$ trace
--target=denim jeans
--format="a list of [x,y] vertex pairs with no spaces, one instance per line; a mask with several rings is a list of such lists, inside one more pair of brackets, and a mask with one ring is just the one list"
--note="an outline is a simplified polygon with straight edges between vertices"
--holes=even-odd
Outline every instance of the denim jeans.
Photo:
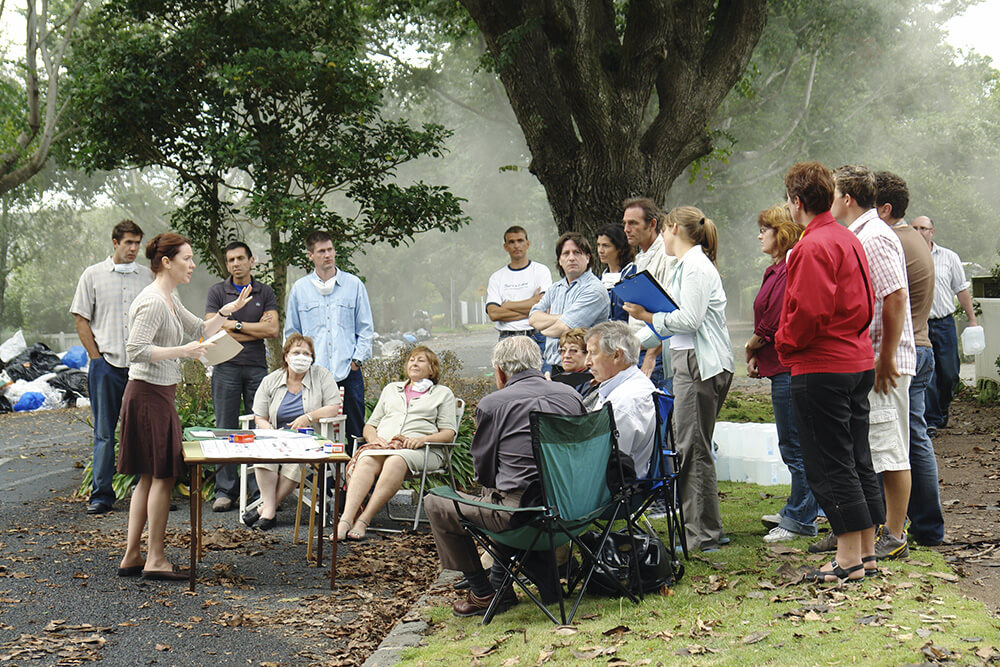
[[909,408],[910,458],[912,484],[908,508],[908,513],[911,523],[909,530],[919,544],[926,545],[938,545],[944,538],[944,520],[940,502],[937,464],[932,441],[928,436],[924,402],[925,392],[934,374],[935,362],[932,347],[916,347],[916,374],[911,382],[909,390],[910,404]]
[[[650,376],[650,380],[656,388],[662,390],[673,396],[673,377],[664,377],[663,358],[662,354],[656,355],[656,362],[652,373]],[[647,350],[641,350],[638,366],[641,370],[645,356],[649,351]]]
[[928,320],[929,336],[933,347],[934,365],[933,379],[928,383],[926,393],[925,420],[928,427],[941,428],[947,426],[949,409],[954,389],[959,379],[960,363],[958,352],[958,337],[953,317],[949,315],[942,318]]
[[780,526],[791,532],[808,536],[814,536],[818,533],[815,522],[818,512],[818,504],[810,488],[806,477],[791,396],[791,375],[786,372],[771,377],[771,395],[780,452],[783,461],[791,473],[791,491],[785,505],[778,513],[781,517]]
[[347,377],[337,383],[344,389],[344,403],[343,410],[346,418],[345,425],[346,429],[348,454],[353,454],[354,436],[361,436],[365,418],[364,383],[362,371],[359,369],[350,371]]
[[115,493],[112,486],[115,469],[115,432],[119,418],[123,396],[128,379],[128,369],[113,366],[101,357],[90,361],[88,375],[88,389],[93,419],[94,435],[92,471],[93,475],[90,502],[98,502],[111,506],[115,500]]
[[[252,413],[255,392],[268,371],[266,367],[228,363],[218,364],[213,368],[211,385],[216,426],[220,428],[235,429],[239,427],[238,415]],[[235,501],[239,498],[238,464],[228,464],[219,469],[216,478],[215,495],[216,499],[223,496]],[[251,499],[258,495],[255,476],[250,475],[248,481],[248,494]]]

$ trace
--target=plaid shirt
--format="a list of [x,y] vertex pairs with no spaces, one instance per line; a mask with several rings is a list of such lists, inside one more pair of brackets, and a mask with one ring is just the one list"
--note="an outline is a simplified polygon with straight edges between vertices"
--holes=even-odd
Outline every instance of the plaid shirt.
[[[883,326],[882,319],[884,297],[902,288],[909,299],[905,257],[900,240],[890,227],[881,220],[874,208],[868,210],[849,227],[862,244],[868,261],[875,299],[873,317],[869,332],[873,345],[875,358],[880,353]],[[916,372],[916,356],[913,327],[910,310],[907,304],[900,342],[894,355],[898,373],[913,376]]]
[[128,310],[133,300],[154,278],[149,268],[139,265],[133,273],[116,273],[112,258],[108,257],[103,261],[88,267],[81,276],[69,311],[89,321],[99,350],[107,362],[113,366],[123,368],[128,366],[125,347],[129,332]]

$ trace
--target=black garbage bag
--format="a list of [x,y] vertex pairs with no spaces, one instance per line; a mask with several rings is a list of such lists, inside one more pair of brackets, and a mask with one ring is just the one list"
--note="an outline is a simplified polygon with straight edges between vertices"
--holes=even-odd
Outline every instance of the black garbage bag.
[[37,342],[12,359],[6,364],[5,369],[12,380],[21,380],[30,381],[50,372],[62,363],[59,356],[43,343]]
[[87,373],[78,369],[66,369],[56,374],[56,376],[48,381],[49,385],[53,388],[58,390],[62,390],[66,401],[73,401],[79,397],[88,397],[88,390]]
[[8,399],[4,396],[0,395],[0,414],[12,412],[12,407]]

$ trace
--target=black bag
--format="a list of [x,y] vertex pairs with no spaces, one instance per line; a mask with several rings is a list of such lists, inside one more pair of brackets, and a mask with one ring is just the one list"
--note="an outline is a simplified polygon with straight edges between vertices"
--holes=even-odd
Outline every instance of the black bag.
[[619,494],[625,487],[633,485],[636,481],[637,477],[635,465],[631,456],[616,449],[611,452],[606,469],[606,483],[609,490],[613,495]]
[[72,401],[79,397],[88,397],[88,376],[84,371],[77,369],[68,369],[57,373],[55,377],[49,380],[49,384],[55,389],[62,390],[66,401]]
[[59,357],[45,343],[37,342],[12,359],[6,364],[5,369],[12,380],[21,380],[30,381],[52,371],[62,363]]
[[0,394],[0,414],[12,412],[12,407],[10,403],[6,397]]
[[[588,593],[608,597],[621,597],[621,592],[614,584],[615,579],[633,595],[655,592],[666,586],[671,586],[683,576],[683,565],[671,555],[658,536],[640,532],[631,537],[627,531],[617,531],[611,533],[603,548],[595,553],[598,562],[603,564],[612,572],[611,576],[597,566],[587,586]],[[596,550],[602,533],[591,530],[580,537],[592,553]],[[632,566],[633,556],[633,538],[638,558],[639,578],[642,582],[641,590]]]

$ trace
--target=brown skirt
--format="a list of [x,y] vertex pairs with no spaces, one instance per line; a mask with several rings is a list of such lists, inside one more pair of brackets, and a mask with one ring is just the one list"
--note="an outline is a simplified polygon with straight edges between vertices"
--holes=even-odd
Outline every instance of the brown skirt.
[[129,379],[124,393],[121,412],[121,431],[117,469],[120,474],[151,474],[156,478],[179,477],[185,471],[182,454],[182,430],[175,404],[176,385],[160,386],[143,381]]

